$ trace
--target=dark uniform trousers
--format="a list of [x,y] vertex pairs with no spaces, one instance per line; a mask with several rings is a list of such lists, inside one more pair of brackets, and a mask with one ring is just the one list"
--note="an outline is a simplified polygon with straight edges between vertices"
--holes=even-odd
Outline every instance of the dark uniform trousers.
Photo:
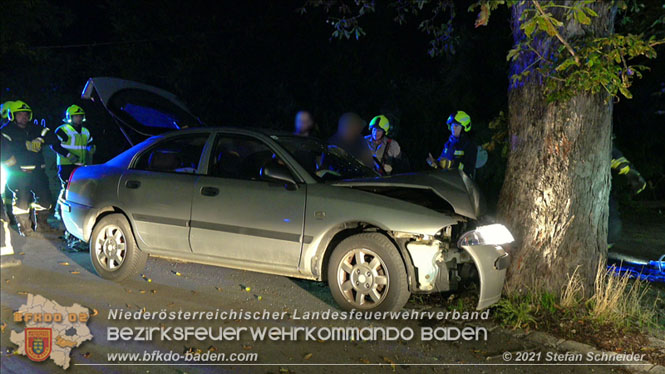
[[50,192],[48,178],[43,169],[37,168],[33,171],[14,171],[8,179],[7,184],[9,188],[14,194],[14,201],[15,207],[23,213],[28,213],[32,200],[45,210],[49,210],[53,205],[52,197]]

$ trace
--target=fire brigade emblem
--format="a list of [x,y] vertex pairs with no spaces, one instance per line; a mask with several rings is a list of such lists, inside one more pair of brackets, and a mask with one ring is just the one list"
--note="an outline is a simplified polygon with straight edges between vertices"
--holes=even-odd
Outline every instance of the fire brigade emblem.
[[52,328],[25,328],[25,352],[29,359],[37,362],[46,360],[50,355],[52,347]]

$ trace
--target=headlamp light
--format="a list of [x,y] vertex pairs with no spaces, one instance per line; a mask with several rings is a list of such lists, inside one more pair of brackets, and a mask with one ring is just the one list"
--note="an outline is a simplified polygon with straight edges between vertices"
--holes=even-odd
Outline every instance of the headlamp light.
[[485,245],[498,245],[507,244],[513,242],[514,240],[513,236],[505,226],[500,224],[490,224],[492,225],[481,226],[462,235],[458,241],[458,246]]

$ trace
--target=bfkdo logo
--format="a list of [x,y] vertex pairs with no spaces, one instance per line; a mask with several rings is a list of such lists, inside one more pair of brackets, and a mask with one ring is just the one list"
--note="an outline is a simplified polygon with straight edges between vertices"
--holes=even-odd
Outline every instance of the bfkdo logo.
[[39,362],[47,359],[51,353],[52,345],[52,328],[25,328],[24,332],[25,334],[25,350],[26,354],[30,360]]

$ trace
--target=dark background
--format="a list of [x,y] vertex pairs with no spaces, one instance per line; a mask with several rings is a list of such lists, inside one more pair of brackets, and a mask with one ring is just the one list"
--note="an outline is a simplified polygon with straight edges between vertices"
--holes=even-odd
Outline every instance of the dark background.
[[[265,127],[291,130],[295,113],[302,108],[313,111],[322,139],[335,132],[338,117],[345,111],[355,111],[368,121],[380,112],[390,117],[393,132],[415,169],[425,168],[424,159],[429,151],[437,157],[449,134],[444,124],[448,114],[461,108],[472,116],[474,138],[479,145],[491,139],[488,123],[507,107],[508,66],[505,56],[513,43],[506,9],[493,13],[489,26],[473,29],[475,14],[466,12],[467,2],[459,5],[455,22],[455,54],[434,58],[428,57],[429,37],[417,30],[418,19],[401,26],[393,22],[394,10],[378,4],[376,12],[362,19],[367,35],[359,40],[330,40],[331,30],[321,9],[314,9],[302,16],[296,11],[304,1],[224,1],[211,3],[164,1],[2,1],[1,42],[1,101],[22,99],[31,105],[37,118],[45,118],[50,128],[60,125],[66,107],[74,103],[82,105],[89,115],[87,124],[99,145],[99,162],[127,147],[106,114],[78,97],[88,77],[111,76],[143,82],[174,92],[208,125]],[[639,199],[665,199],[665,154],[664,147],[665,73],[663,57],[645,63],[653,69],[631,87],[635,98],[614,104],[616,144],[638,168],[651,185]],[[501,186],[505,161],[497,150],[478,176],[491,202]]]

